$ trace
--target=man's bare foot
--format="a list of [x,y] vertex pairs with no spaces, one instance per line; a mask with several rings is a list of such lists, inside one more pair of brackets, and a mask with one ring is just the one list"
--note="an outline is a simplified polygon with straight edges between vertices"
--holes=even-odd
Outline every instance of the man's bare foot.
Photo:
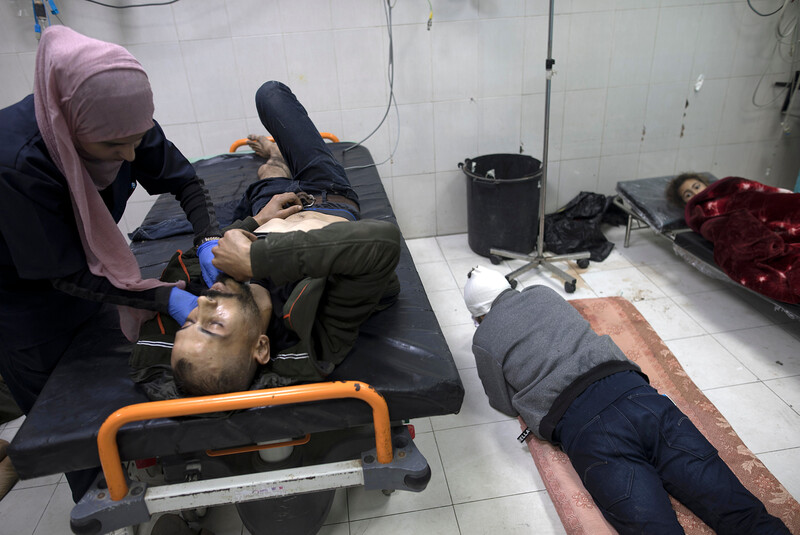
[[268,139],[267,136],[250,134],[247,138],[247,145],[254,151],[256,155],[268,160],[272,157],[276,156],[280,156],[280,152],[275,142]]

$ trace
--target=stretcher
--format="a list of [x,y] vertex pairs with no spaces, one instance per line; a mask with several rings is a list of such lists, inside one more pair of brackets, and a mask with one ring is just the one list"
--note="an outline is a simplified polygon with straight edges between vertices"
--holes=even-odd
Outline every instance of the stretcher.
[[[328,513],[335,489],[358,485],[388,493],[395,490],[423,491],[430,477],[429,465],[414,445],[411,419],[457,413],[465,394],[453,359],[404,242],[397,272],[402,287],[398,302],[372,316],[361,328],[358,343],[327,382],[188,399],[150,402],[129,378],[128,357],[124,350],[100,359],[77,359],[59,364],[13,442],[10,454],[22,479],[103,466],[103,471],[71,513],[71,529],[76,533],[105,533],[144,522],[157,513],[233,503],[250,533],[316,533]],[[190,249],[193,240],[178,203],[169,195],[157,199],[131,245],[145,277],[157,277],[174,251]],[[193,164],[212,196],[220,223],[224,224],[263,160],[250,153],[220,155]],[[360,201],[363,217],[397,222],[368,150],[350,143],[332,143],[328,146],[345,168]],[[143,235],[160,238],[140,240]]]
[[[664,176],[618,182],[616,187],[617,195],[613,203],[628,214],[624,244],[625,248],[629,246],[632,230],[651,229],[657,235],[670,241],[674,253],[696,269],[707,276],[742,289],[770,303],[775,309],[784,313],[791,319],[800,320],[800,305],[781,302],[758,293],[733,280],[722,271],[714,260],[714,247],[712,243],[690,229],[685,221],[683,209],[667,201],[666,188],[675,175]],[[713,182],[718,179],[709,173],[699,173]]]

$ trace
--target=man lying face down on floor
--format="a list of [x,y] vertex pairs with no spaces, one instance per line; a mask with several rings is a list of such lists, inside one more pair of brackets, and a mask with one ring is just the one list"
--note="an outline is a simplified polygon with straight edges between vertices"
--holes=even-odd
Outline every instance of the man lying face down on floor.
[[789,530],[779,519],[768,514],[763,504],[744,487],[706,439],[670,399],[653,389],[637,364],[630,361],[607,335],[599,336],[576,310],[550,287],[536,285],[517,292],[499,272],[477,267],[470,274],[463,293],[467,306],[477,325],[472,347],[480,377],[491,406],[510,416],[521,416],[535,436],[561,446],[603,515],[622,534],[632,533],[663,534],[683,533],[667,494],[671,494],[719,534],[789,534]]
[[[322,380],[343,360],[356,342],[359,327],[372,313],[392,304],[399,292],[399,283],[394,270],[399,260],[401,233],[392,222],[360,219],[358,200],[340,164],[335,160],[299,102],[285,85],[269,81],[257,92],[256,103],[262,122],[275,139],[274,143],[261,136],[250,136],[249,145],[266,161],[258,170],[260,180],[248,187],[241,204],[249,215],[229,226],[222,238],[205,242],[194,251],[174,256],[161,277],[166,280],[187,280],[187,290],[169,311],[174,321],[159,316],[145,325],[131,359],[134,380],[143,387],[151,399],[165,399],[182,395],[204,395]],[[204,280],[199,266],[212,264],[220,273],[216,280]]]

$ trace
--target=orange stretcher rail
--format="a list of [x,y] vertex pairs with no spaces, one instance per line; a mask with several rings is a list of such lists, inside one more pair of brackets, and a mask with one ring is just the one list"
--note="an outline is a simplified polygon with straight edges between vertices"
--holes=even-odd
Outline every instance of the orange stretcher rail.
[[[237,140],[230,146],[229,151],[230,153],[236,152],[237,149],[247,144],[248,139],[247,141],[246,137],[241,139]],[[320,132],[320,135],[323,139],[327,139],[333,142],[338,143],[340,139],[335,135],[328,132]],[[268,137],[269,141],[274,141],[274,137]]]
[[149,419],[182,416],[274,405],[278,405],[344,398],[356,398],[366,402],[372,407],[378,461],[383,464],[391,462],[393,457],[388,408],[382,395],[369,385],[358,381],[339,381],[292,386],[279,388],[135,404],[120,408],[109,416],[99,429],[97,441],[99,456],[111,499],[118,502],[128,494],[128,487],[122,468],[116,437],[118,430],[127,423]]

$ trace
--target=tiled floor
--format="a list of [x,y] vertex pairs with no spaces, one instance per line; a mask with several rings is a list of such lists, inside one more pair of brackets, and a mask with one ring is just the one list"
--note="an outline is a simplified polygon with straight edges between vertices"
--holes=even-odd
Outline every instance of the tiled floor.
[[[645,230],[634,234],[629,249],[622,248],[622,228],[606,228],[606,234],[618,245],[606,260],[579,271],[573,263],[563,267],[579,275],[578,290],[565,298],[621,295],[632,301],[666,342],[692,378],[731,423],[744,441],[796,498],[800,498],[800,374],[800,324],[773,310],[764,301],[704,276],[675,256],[666,241]],[[461,297],[466,273],[471,266],[492,264],[469,251],[466,234],[411,240],[407,242],[462,377],[467,392],[460,414],[415,421],[418,445],[434,473],[427,489],[421,494],[397,492],[390,497],[357,488],[339,492],[322,535],[390,534],[416,532],[430,534],[541,534],[564,532],[526,448],[515,441],[519,431],[516,421],[488,407],[469,348],[473,327]],[[68,512],[71,506],[69,490],[61,475],[19,483],[0,504],[0,535],[68,535]],[[218,535],[247,534],[231,505],[209,511],[205,525]],[[535,269],[521,278],[522,285],[546,284],[563,293],[562,283]],[[19,425],[18,421],[0,427],[0,438],[11,439]],[[511,261],[497,267],[506,272],[521,262]],[[150,527],[144,526],[138,533],[147,535]]]

